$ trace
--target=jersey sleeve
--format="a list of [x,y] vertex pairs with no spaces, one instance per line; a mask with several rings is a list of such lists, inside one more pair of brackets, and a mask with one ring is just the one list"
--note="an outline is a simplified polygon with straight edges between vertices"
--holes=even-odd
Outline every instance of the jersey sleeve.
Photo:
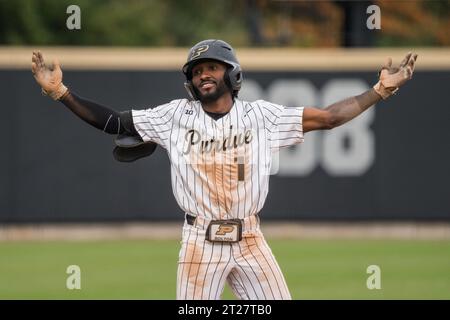
[[302,143],[304,140],[302,120],[303,120],[303,113],[304,107],[288,107],[266,102],[263,106],[268,134],[272,150],[275,151],[280,148],[287,147],[297,144]]
[[132,110],[133,123],[136,130],[143,140],[145,142],[152,141],[166,148],[166,145],[169,140],[172,126],[174,111],[173,103],[170,103],[161,105],[152,109],[136,110]]

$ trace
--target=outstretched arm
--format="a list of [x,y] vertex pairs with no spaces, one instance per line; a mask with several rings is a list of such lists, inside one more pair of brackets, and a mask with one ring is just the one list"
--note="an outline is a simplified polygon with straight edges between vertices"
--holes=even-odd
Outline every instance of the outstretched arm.
[[331,129],[341,125],[351,120],[382,99],[386,99],[395,93],[407,80],[411,79],[414,70],[417,54],[408,53],[398,68],[392,67],[392,60],[389,58],[387,62],[381,69],[379,82],[373,88],[360,95],[348,98],[332,104],[324,109],[310,108],[305,108],[303,114],[303,132],[325,129]]
[[104,106],[92,101],[87,100],[76,95],[68,90],[67,93],[60,100],[64,105],[83,120],[98,129],[110,134],[120,134],[126,131],[133,134],[137,134],[133,124],[131,111],[117,112],[111,108]]
[[69,109],[83,120],[98,129],[110,134],[120,134],[126,131],[133,134],[137,134],[134,127],[130,111],[121,112],[117,112],[110,108],[82,98],[69,91],[69,90],[62,82],[62,71],[60,67],[59,62],[55,60],[51,66],[47,66],[44,61],[43,55],[39,52],[33,52],[32,59],[32,71],[36,80],[41,87],[44,94],[49,95],[52,99],[60,101]]
[[33,52],[32,59],[32,72],[35,79],[41,87],[44,94],[50,96],[52,99],[60,101],[69,109],[83,120],[93,126],[109,134],[117,134],[115,141],[116,146],[113,151],[114,158],[121,162],[131,162],[150,155],[155,151],[156,144],[151,142],[145,143],[137,132],[134,126],[131,111],[117,112],[110,108],[82,98],[69,91],[67,87],[62,83],[62,71],[57,60],[50,66],[46,65],[41,52]]

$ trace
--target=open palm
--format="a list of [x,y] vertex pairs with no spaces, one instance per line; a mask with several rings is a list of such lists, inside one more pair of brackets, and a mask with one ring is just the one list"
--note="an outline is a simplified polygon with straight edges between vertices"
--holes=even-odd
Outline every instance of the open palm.
[[33,52],[32,59],[32,72],[35,78],[38,83],[42,88],[46,94],[57,91],[60,86],[62,82],[62,71],[60,67],[59,63],[56,59],[51,66],[47,66],[44,61],[43,55],[39,51]]

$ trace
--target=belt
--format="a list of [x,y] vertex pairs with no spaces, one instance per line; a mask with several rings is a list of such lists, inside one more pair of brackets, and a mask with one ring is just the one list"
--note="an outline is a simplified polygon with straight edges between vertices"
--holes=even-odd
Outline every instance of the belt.
[[[191,216],[193,215],[186,214],[185,217],[186,215],[186,220],[189,225],[194,225],[196,218],[196,216]],[[239,219],[243,225],[244,222],[244,219]]]
[[[186,213],[185,215],[185,219],[187,224],[193,226],[206,230],[208,227],[211,220],[212,219],[205,218],[201,216],[197,217]],[[259,216],[260,215],[256,214],[247,217],[243,219],[238,219],[240,220],[242,225],[242,229],[244,233],[249,232],[251,232],[251,230],[259,229]]]

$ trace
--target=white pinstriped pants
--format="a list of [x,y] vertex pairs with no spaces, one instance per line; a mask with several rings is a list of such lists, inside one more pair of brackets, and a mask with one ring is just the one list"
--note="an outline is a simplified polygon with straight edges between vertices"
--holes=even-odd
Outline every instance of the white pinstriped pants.
[[243,300],[284,299],[291,299],[284,277],[260,229],[256,217],[251,217],[253,221],[253,226],[249,228],[252,222],[246,219],[243,228],[243,237],[241,241],[236,243],[213,243],[205,240],[206,228],[184,224],[178,263],[177,280],[177,300],[215,300],[220,299],[226,282],[229,284],[236,297]]

